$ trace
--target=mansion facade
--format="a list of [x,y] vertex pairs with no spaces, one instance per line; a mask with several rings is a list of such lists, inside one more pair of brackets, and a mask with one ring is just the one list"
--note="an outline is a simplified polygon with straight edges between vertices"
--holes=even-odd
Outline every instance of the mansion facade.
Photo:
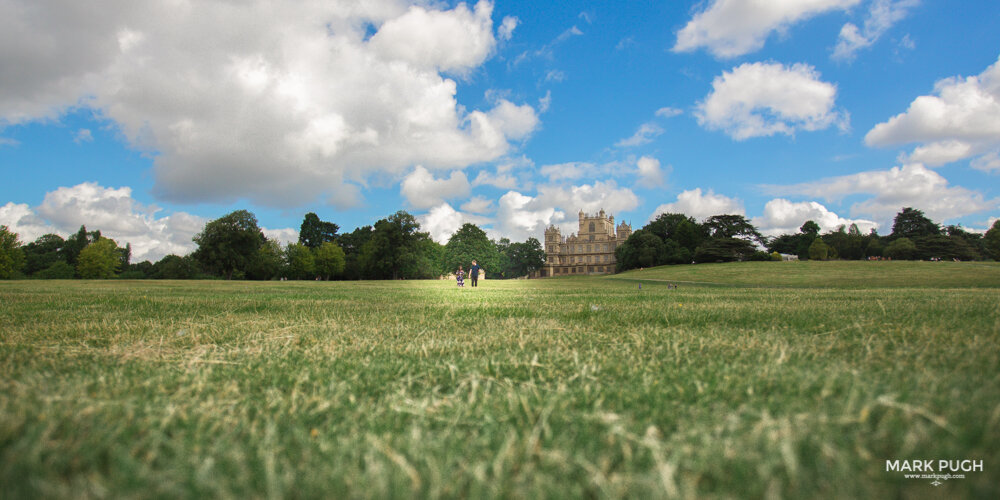
[[632,233],[631,226],[623,222],[616,227],[613,216],[607,216],[603,209],[597,214],[589,215],[579,211],[579,231],[564,238],[559,229],[553,225],[546,229],[544,235],[544,248],[546,255],[545,265],[534,274],[538,277],[552,277],[573,275],[610,274],[616,272],[615,249],[624,242]]

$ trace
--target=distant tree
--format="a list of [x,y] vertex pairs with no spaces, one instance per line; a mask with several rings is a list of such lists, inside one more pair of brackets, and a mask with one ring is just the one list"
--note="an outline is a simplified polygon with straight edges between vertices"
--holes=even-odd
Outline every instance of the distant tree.
[[65,243],[61,249],[63,259],[70,265],[75,267],[77,263],[77,258],[80,252],[84,248],[88,245],[98,240],[101,236],[100,231],[87,232],[86,228],[82,224],[78,232],[66,239]]
[[723,262],[742,261],[747,260],[758,251],[753,243],[743,239],[733,238],[712,238],[704,243],[696,249],[693,257],[694,261],[700,263]]
[[285,265],[285,253],[278,241],[265,237],[258,250],[249,264],[246,271],[246,278],[254,280],[269,280],[278,277],[282,271]]
[[299,243],[304,245],[312,249],[316,249],[325,242],[335,242],[337,238],[337,232],[340,228],[337,224],[320,220],[318,216],[311,212],[306,214],[300,228],[299,239]]
[[818,224],[811,220],[807,220],[800,228],[800,233],[814,238],[818,236],[821,228]]
[[509,278],[515,278],[528,275],[537,270],[542,268],[545,262],[545,253],[540,241],[530,236],[524,243],[517,242],[509,244],[505,250],[504,254],[507,259],[507,268],[504,273],[504,277]]
[[73,267],[63,260],[56,260],[47,268],[36,272],[33,276],[34,278],[43,279],[73,279],[76,273]]
[[302,244],[292,243],[287,246],[285,251],[287,268],[290,277],[294,279],[312,279],[316,277],[316,271],[315,258],[310,248]]
[[886,246],[883,252],[886,257],[898,260],[911,260],[915,258],[917,252],[917,248],[913,241],[906,237],[902,237],[893,241]]
[[941,230],[939,226],[924,215],[922,211],[909,207],[905,207],[895,216],[892,231],[891,237],[895,239],[905,237],[911,239],[915,237],[940,234]]
[[153,263],[147,260],[142,262],[129,264],[125,267],[121,268],[123,269],[119,277],[123,279],[145,279],[152,278]]
[[373,226],[363,226],[357,228],[352,232],[341,235],[338,239],[338,243],[345,252],[345,269],[343,275],[344,279],[355,280],[362,279],[364,274],[364,270],[359,260],[362,248],[371,238],[374,232]]
[[115,277],[121,267],[121,251],[113,240],[101,237],[80,251],[76,268],[78,275],[84,279],[107,279]]
[[199,264],[191,255],[183,257],[171,254],[164,257],[159,261],[153,264],[153,268],[151,274],[152,278],[175,280],[196,278],[200,273]]
[[25,273],[31,275],[48,268],[58,261],[64,258],[61,249],[65,245],[65,241],[61,236],[54,234],[45,234],[34,241],[23,246],[22,249],[24,252],[26,260]]
[[912,241],[916,248],[913,258],[922,260],[939,259],[956,259],[964,261],[982,260],[982,256],[965,238],[958,236],[948,236],[941,234],[916,237]]
[[809,256],[810,260],[825,260],[829,257],[830,247],[824,242],[822,238],[815,238],[809,248]]
[[490,241],[484,231],[474,224],[465,223],[451,236],[445,246],[444,252],[445,268],[454,272],[460,265],[468,269],[473,259],[477,260],[478,264],[487,272],[491,273],[495,276],[500,276],[503,271],[501,256],[494,243]]
[[264,236],[257,224],[257,219],[251,212],[244,210],[237,210],[218,219],[208,222],[200,233],[192,239],[199,246],[193,255],[200,262],[211,272],[220,273],[228,279],[232,279],[234,272],[238,271],[242,274],[251,262],[264,240]]
[[24,268],[26,259],[19,240],[18,234],[11,231],[4,225],[0,225],[0,279],[9,279],[19,276],[20,272]]
[[996,220],[985,234],[983,238],[983,245],[989,256],[995,260],[1000,260],[1000,220]]
[[724,239],[729,238],[735,238],[747,241],[754,241],[762,244],[766,243],[763,237],[751,223],[744,216],[740,215],[726,214],[728,215],[718,215],[710,217],[703,224],[708,230],[711,237]]
[[412,215],[404,211],[399,211],[387,218],[376,222],[371,237],[362,247],[359,255],[358,262],[366,278],[377,279],[396,279],[417,277],[422,271],[419,266],[423,262],[428,262],[422,252],[431,246],[426,244],[430,234],[419,231],[420,225]]
[[345,254],[342,248],[334,242],[325,242],[314,251],[316,271],[325,280],[329,280],[330,277],[339,275],[344,272],[345,262]]

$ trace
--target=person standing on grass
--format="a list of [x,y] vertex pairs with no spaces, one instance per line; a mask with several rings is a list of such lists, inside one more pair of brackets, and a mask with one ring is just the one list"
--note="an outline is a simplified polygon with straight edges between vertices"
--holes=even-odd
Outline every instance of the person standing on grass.
[[476,260],[472,260],[472,265],[469,272],[471,279],[472,287],[477,287],[479,273],[481,269]]
[[463,287],[464,289],[464,274],[465,274],[462,268],[462,266],[459,266],[459,270],[455,273],[456,275],[457,286],[459,287]]

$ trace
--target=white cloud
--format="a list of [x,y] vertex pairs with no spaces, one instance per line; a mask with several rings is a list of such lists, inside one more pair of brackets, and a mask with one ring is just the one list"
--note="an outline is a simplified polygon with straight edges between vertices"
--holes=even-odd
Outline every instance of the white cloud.
[[722,130],[736,140],[772,135],[777,133],[792,135],[799,129],[810,131],[820,130],[835,125],[845,130],[848,122],[848,113],[834,109],[837,86],[820,80],[820,76],[813,67],[805,64],[796,64],[789,67],[776,63],[745,63],[715,78],[713,82],[713,89],[705,99],[697,105],[696,116],[700,125],[712,130]]
[[618,141],[614,146],[621,148],[633,147],[649,143],[656,137],[662,134],[664,130],[653,122],[648,122],[642,124],[631,137]]
[[476,196],[469,200],[460,207],[462,211],[480,214],[493,212],[495,209],[493,201],[481,196]]
[[672,50],[679,52],[691,51],[704,47],[718,58],[732,58],[758,50],[763,47],[768,36],[774,31],[783,32],[793,24],[832,10],[844,10],[858,4],[861,0],[713,0],[708,7],[695,14],[691,21],[677,33],[677,41]]
[[79,129],[76,133],[74,137],[74,142],[78,144],[85,142],[92,142],[93,138],[91,130],[87,129]]
[[[558,225],[565,235],[578,230],[575,214],[581,210],[590,213],[595,213],[602,209],[611,214],[634,210],[639,204],[638,198],[629,188],[618,188],[613,181],[567,187],[561,186],[541,186],[534,197],[511,190],[500,198],[494,228],[496,232],[509,238],[513,241],[523,241],[530,236],[542,240],[545,227],[553,224]],[[566,218],[567,213],[573,214],[572,221]]]
[[638,179],[638,183],[645,188],[662,186],[664,182],[664,173],[661,167],[659,160],[651,157],[643,156],[637,161]]
[[861,30],[853,23],[846,23],[842,28],[832,58],[836,60],[852,60],[858,50],[871,46],[889,29],[899,21],[906,17],[909,9],[919,4],[919,0],[873,0],[870,5],[868,15]]
[[460,171],[453,171],[447,179],[436,179],[428,170],[421,166],[417,166],[402,182],[400,192],[414,208],[425,209],[440,205],[446,199],[465,197],[470,193],[470,184],[464,173]]
[[783,234],[795,234],[806,221],[811,220],[818,224],[823,232],[835,230],[840,226],[849,226],[854,222],[863,234],[867,234],[873,228],[877,229],[879,225],[873,221],[861,219],[850,219],[842,218],[816,201],[794,202],[780,198],[769,201],[764,208],[764,212],[760,217],[752,217],[751,221],[765,236],[775,236]]
[[539,98],[539,113],[543,113],[547,112],[551,105],[551,99],[552,101],[551,92],[549,89],[543,97]]
[[995,172],[1000,171],[1000,152],[996,151],[991,152],[986,154],[975,159],[971,162],[971,166],[976,169],[986,172]]
[[683,114],[683,111],[679,109],[670,107],[665,107],[658,109],[655,113],[656,117],[669,118],[674,117]]
[[81,225],[86,225],[88,230],[100,230],[103,236],[113,239],[122,246],[129,242],[132,247],[132,260],[136,262],[146,260],[156,261],[168,254],[186,255],[196,248],[191,238],[203,229],[207,219],[182,212],[160,217],[155,216],[160,208],[142,205],[131,198],[131,188],[106,188],[94,183],[84,183],[71,187],[62,187],[47,193],[41,205],[32,210],[25,204],[9,203],[0,209],[0,223],[9,225],[19,233],[23,242],[30,242],[47,233],[54,233],[66,237],[76,232]]
[[0,137],[0,147],[8,146],[11,147],[15,147],[20,145],[20,142],[16,139],[4,137]]
[[549,205],[545,205],[537,198],[533,198],[511,190],[499,199],[497,229],[513,241],[524,241],[529,237],[534,237],[542,241],[544,231],[549,225],[563,221],[566,214]]
[[417,217],[418,221],[421,225],[421,229],[428,232],[433,240],[445,245],[452,235],[466,223],[472,223],[480,226],[492,223],[492,220],[488,218],[456,211],[448,203],[444,203],[433,208],[427,213]]
[[500,40],[507,41],[512,38],[514,30],[518,26],[520,21],[517,17],[507,16],[503,18],[501,25],[498,29],[498,36]]
[[[1000,147],[1000,59],[978,76],[949,78],[938,81],[934,88],[934,95],[922,95],[912,101],[907,111],[873,127],[865,136],[865,143],[870,146],[882,147],[912,143],[920,143],[908,157],[908,161],[936,166],[979,155],[993,153]],[[988,158],[979,164],[990,163]]]
[[276,241],[282,245],[286,246],[290,243],[297,243],[299,238],[299,230],[292,228],[288,228],[272,229],[264,227],[261,227],[261,232],[270,240]]
[[546,165],[542,166],[540,170],[541,174],[547,177],[552,181],[567,180],[573,180],[585,177],[591,177],[598,174],[598,170],[595,164],[586,162],[565,162],[565,163]]
[[561,82],[566,80],[566,76],[565,72],[558,70],[551,70],[546,73],[544,80],[546,83],[551,82]]
[[[309,1],[290,9],[283,4],[262,0],[239,2],[207,0],[197,2],[102,0],[87,3],[22,5],[5,1],[0,44],[0,67],[20,70],[0,72],[0,125],[56,117],[72,106],[90,107],[115,124],[133,147],[154,153],[154,194],[175,201],[229,201],[240,199],[277,206],[293,206],[340,193],[345,185],[362,184],[372,175],[400,175],[419,163],[429,169],[456,168],[500,158],[511,149],[510,141],[525,139],[538,124],[533,107],[498,100],[493,109],[468,110],[456,100],[457,83],[444,74],[468,75],[483,64],[495,51],[491,1],[444,10],[436,4],[411,5],[401,0]],[[511,22],[499,26],[500,37],[509,32]]]
[[770,186],[767,190],[776,194],[800,195],[824,199],[828,202],[842,199],[848,196],[868,194],[874,196],[852,204],[850,214],[853,218],[862,216],[878,222],[884,226],[904,207],[912,207],[922,210],[929,217],[939,222],[971,214],[1000,208],[1000,199],[987,200],[981,193],[958,186],[950,186],[944,177],[920,164],[908,164],[886,170],[869,171],[789,186]]
[[0,206],[0,225],[6,225],[11,232],[18,234],[19,240],[23,245],[32,242],[42,235],[59,232],[58,230],[39,217],[34,212],[27,204],[16,204],[12,202],[8,202],[5,206]]
[[740,200],[714,193],[711,189],[703,193],[700,187],[692,190],[686,190],[679,194],[675,202],[660,205],[654,211],[650,218],[651,220],[663,213],[678,213],[693,217],[699,221],[715,215],[724,215],[728,214],[739,215],[745,215],[745,210],[743,204]]

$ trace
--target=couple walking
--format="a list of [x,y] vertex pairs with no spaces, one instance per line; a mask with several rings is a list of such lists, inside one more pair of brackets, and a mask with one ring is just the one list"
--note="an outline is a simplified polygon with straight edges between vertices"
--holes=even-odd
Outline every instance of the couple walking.
[[[476,260],[472,260],[472,265],[469,269],[468,273],[473,287],[477,287],[479,272],[483,269],[478,265]],[[465,273],[461,265],[456,273],[457,287],[464,287],[464,279]]]

